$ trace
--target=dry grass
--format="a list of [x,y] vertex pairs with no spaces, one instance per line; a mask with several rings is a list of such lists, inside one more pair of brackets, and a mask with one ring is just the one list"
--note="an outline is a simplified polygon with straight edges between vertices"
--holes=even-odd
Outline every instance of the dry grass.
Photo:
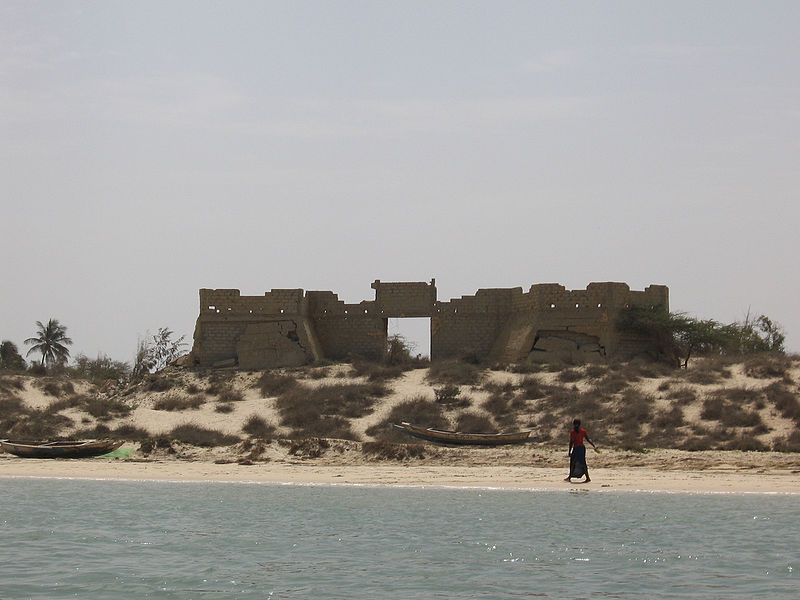
[[524,399],[534,400],[545,397],[548,393],[547,388],[537,377],[525,377],[520,380],[518,386]]
[[173,393],[168,393],[156,400],[153,406],[154,410],[172,411],[195,410],[200,408],[205,402],[205,398],[201,395],[185,396]]
[[718,393],[704,399],[701,415],[704,420],[718,421],[725,427],[755,427],[763,424],[759,413],[752,410],[747,410],[742,406],[726,399],[724,394]]
[[792,361],[790,357],[783,355],[772,353],[763,353],[744,357],[744,371],[747,376],[760,379],[781,378],[785,377],[792,366]]
[[297,385],[296,378],[290,375],[272,371],[268,371],[263,373],[255,383],[254,386],[260,390],[262,397],[267,398],[272,397],[276,397],[288,391]]
[[697,393],[690,387],[686,386],[682,386],[677,388],[672,388],[667,398],[671,400],[672,402],[682,406],[690,404],[697,400]]
[[144,381],[144,389],[153,392],[165,392],[173,389],[182,387],[182,383],[177,378],[158,374],[151,374],[146,377]]
[[425,449],[423,445],[419,444],[395,444],[384,441],[376,441],[374,442],[364,442],[362,445],[362,452],[367,456],[373,457],[378,460],[391,460],[404,461],[412,459],[425,458]]
[[431,363],[427,377],[427,381],[432,384],[476,385],[478,384],[485,375],[484,370],[473,364],[457,360],[444,360]]
[[230,446],[239,442],[240,438],[236,436],[225,434],[219,431],[209,429],[192,424],[183,424],[175,427],[165,436],[171,440],[186,444],[203,447]]
[[381,383],[342,383],[310,388],[303,386],[294,386],[277,398],[276,406],[281,416],[281,424],[293,429],[292,437],[333,437],[341,439],[358,439],[352,431],[348,419],[362,417],[371,410],[378,398],[385,397],[390,391]]
[[796,429],[783,437],[778,439],[773,445],[773,449],[778,452],[791,452],[796,453],[800,452],[800,429]]
[[318,458],[324,454],[330,448],[330,444],[326,439],[312,438],[307,438],[294,442],[289,448],[289,454],[303,458],[309,459],[314,458]]
[[268,439],[274,436],[276,430],[274,426],[266,421],[263,417],[262,417],[253,413],[245,422],[242,428],[243,432],[253,437],[257,438]]
[[366,434],[378,440],[400,443],[409,441],[407,435],[392,428],[390,424],[407,422],[421,426],[442,429],[448,429],[448,423],[444,415],[441,405],[420,396],[418,396],[404,401],[393,408],[385,419],[367,429]]
[[[455,385],[450,384],[443,386],[434,389],[435,401],[441,404],[452,405],[460,404],[460,400],[461,392],[459,387]],[[467,406],[469,403],[467,400]]]
[[794,424],[800,425],[800,402],[797,398],[797,395],[780,382],[776,382],[764,388],[764,393],[767,399],[780,413],[783,418],[790,419],[796,423]]
[[74,426],[73,420],[67,416],[42,410],[30,410],[25,414],[7,421],[8,428],[5,435],[9,438],[32,440],[47,440],[58,439],[62,430]]
[[379,363],[362,360],[357,360],[352,363],[352,374],[357,377],[364,377],[371,382],[382,382],[400,378],[408,369],[401,365],[386,365]]
[[498,431],[494,426],[489,418],[484,415],[468,412],[464,412],[457,418],[455,429],[460,432],[469,433],[494,433]]
[[557,380],[564,383],[573,383],[581,380],[584,378],[584,374],[579,369],[573,368],[568,368],[559,372],[557,376]]

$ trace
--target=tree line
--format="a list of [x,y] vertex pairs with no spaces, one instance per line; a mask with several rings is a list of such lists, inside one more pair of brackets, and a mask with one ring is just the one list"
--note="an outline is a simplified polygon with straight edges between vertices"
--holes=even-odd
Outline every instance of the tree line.
[[23,341],[25,345],[30,346],[25,356],[40,355],[30,366],[20,353],[16,344],[9,340],[0,341],[0,370],[20,372],[29,371],[35,374],[43,374],[56,371],[65,372],[94,382],[113,380],[121,383],[162,369],[183,353],[186,346],[185,336],[174,337],[175,333],[166,327],[159,328],[157,333],[139,340],[133,364],[122,361],[116,361],[104,354],[99,354],[96,359],[91,359],[82,354],[78,355],[70,365],[70,347],[73,343],[71,338],[67,336],[67,327],[60,323],[58,319],[52,318],[45,323],[36,320],[36,331],[34,336]]
[[681,312],[670,312],[663,305],[651,306],[630,306],[622,311],[617,327],[620,331],[641,334],[651,339],[658,353],[657,358],[678,364],[684,368],[688,367],[690,358],[698,356],[738,356],[766,352],[785,353],[785,333],[780,325],[765,315],[751,316],[749,312],[743,321],[724,324],[712,319],[698,319]]

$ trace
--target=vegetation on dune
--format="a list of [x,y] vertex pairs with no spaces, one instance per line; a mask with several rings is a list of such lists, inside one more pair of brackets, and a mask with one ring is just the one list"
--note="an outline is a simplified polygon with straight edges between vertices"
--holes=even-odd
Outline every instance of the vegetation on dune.
[[388,415],[378,423],[368,428],[366,434],[380,441],[396,443],[408,442],[409,437],[393,428],[391,424],[398,424],[405,422],[441,429],[448,429],[449,425],[441,405],[422,396],[416,396],[400,403],[392,408]]
[[184,424],[175,427],[169,433],[164,436],[170,440],[186,444],[203,447],[230,446],[239,442],[239,437],[208,429],[194,424]]
[[395,334],[388,337],[385,351],[380,360],[370,360],[360,357],[354,357],[352,361],[352,375],[359,377],[365,377],[368,381],[375,382],[388,381],[399,377],[409,370],[426,367],[430,364],[428,360],[417,355],[413,355],[413,348],[403,335]]
[[242,431],[252,437],[266,439],[273,437],[276,430],[274,426],[266,421],[263,417],[253,414],[248,418],[243,426]]
[[337,437],[341,439],[355,439],[348,420],[361,417],[367,414],[378,398],[386,396],[390,389],[380,383],[342,383],[311,388],[301,385],[293,386],[277,398],[276,405],[281,417],[281,424],[292,429],[294,437]]
[[296,378],[290,375],[272,371],[266,371],[254,382],[254,387],[260,390],[262,397],[266,398],[278,396],[286,392],[295,386],[297,382]]
[[69,351],[68,346],[72,344],[72,340],[66,335],[67,328],[59,323],[57,319],[50,318],[46,326],[40,321],[36,321],[37,331],[36,336],[26,339],[24,343],[31,346],[26,355],[28,356],[33,353],[41,353],[41,367],[50,367],[66,363],[69,358]]
[[5,371],[17,372],[25,370],[26,366],[24,358],[20,355],[16,344],[9,340],[3,340],[0,344],[0,370]]
[[133,378],[138,378],[152,372],[162,370],[181,354],[184,348],[189,344],[184,343],[185,335],[173,340],[174,333],[167,327],[161,327],[155,335],[139,340],[132,372]]
[[653,306],[630,306],[622,312],[618,327],[621,331],[632,332],[649,337],[657,347],[661,358],[679,361],[685,369],[692,356],[739,356],[763,353],[783,353],[785,337],[782,327],[764,314],[754,318],[748,314],[742,322],[722,324],[712,319],[706,320],[697,319],[680,312],[669,312],[663,305]]
[[427,376],[427,381],[432,384],[475,385],[479,383],[485,374],[484,370],[474,364],[459,360],[448,359],[448,360],[435,361],[431,363]]
[[173,411],[194,410],[200,408],[205,402],[205,398],[201,395],[184,396],[184,395],[168,393],[160,397],[155,401],[153,406],[154,410]]

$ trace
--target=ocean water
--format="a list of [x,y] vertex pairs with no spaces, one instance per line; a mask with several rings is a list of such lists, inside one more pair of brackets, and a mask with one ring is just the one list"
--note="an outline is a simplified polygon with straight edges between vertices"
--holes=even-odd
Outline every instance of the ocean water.
[[0,565],[0,598],[5,600],[29,598],[165,598],[206,600],[228,598],[592,598],[800,598],[800,495],[730,495],[472,490],[252,484],[0,479],[0,533],[3,549]]

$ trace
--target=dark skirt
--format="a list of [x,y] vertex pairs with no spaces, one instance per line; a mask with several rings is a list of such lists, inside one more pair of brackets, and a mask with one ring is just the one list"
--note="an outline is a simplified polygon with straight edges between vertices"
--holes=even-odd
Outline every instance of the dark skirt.
[[587,473],[586,454],[586,446],[574,446],[570,459],[570,478],[581,478]]

